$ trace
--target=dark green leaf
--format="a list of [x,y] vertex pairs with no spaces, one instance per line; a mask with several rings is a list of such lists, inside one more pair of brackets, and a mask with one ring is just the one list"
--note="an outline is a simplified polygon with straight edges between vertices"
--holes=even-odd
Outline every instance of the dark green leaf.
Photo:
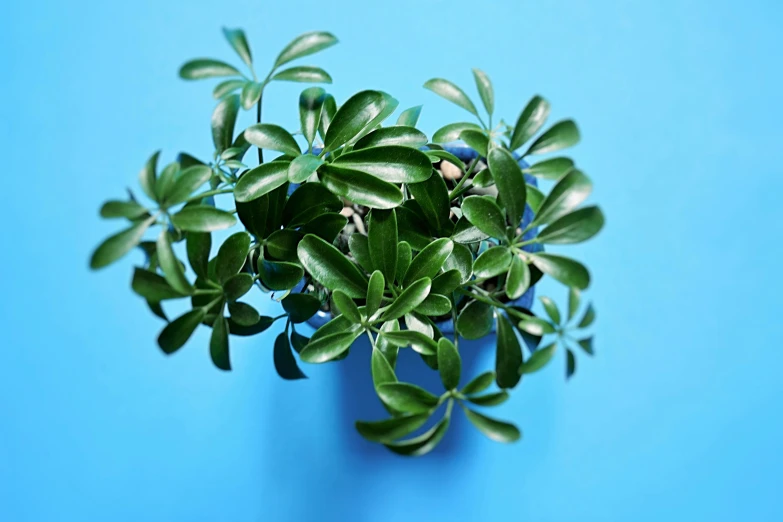
[[387,420],[372,422],[356,421],[356,428],[360,435],[366,439],[373,442],[390,442],[396,439],[406,436],[422,426],[429,419],[429,414],[420,414],[416,415],[409,415],[392,418]]
[[[231,317],[228,321],[230,333],[233,335],[242,336],[254,336],[268,329],[274,322],[274,318],[266,316],[261,316],[257,322],[251,325],[247,326],[242,325]],[[234,306],[239,303],[233,303]]]
[[299,100],[299,108],[301,131],[307,141],[309,151],[315,138],[319,124],[323,105],[326,95],[325,89],[318,87],[311,87],[301,92]]
[[261,280],[265,287],[271,290],[289,290],[295,287],[301,280],[304,275],[303,268],[296,263],[286,262],[278,262],[261,259],[258,264],[258,270]]
[[135,201],[121,201],[111,200],[113,201],[108,201],[100,208],[100,216],[103,218],[120,218],[135,219],[147,214],[147,209]]
[[497,442],[508,443],[518,440],[521,436],[519,429],[515,426],[509,423],[503,422],[497,420],[483,415],[469,409],[465,408],[465,412],[468,419],[474,426],[486,436],[492,440]]
[[413,350],[423,355],[436,355],[437,344],[432,338],[421,332],[408,330],[401,330],[395,331],[384,332],[381,337],[393,345],[400,347],[411,346]]
[[371,272],[375,271],[369,251],[369,242],[368,237],[358,234],[352,234],[349,239],[349,250],[356,262],[367,272]]
[[519,322],[517,326],[523,331],[534,336],[541,336],[554,333],[556,328],[547,320],[537,317],[531,316]]
[[299,230],[304,234],[313,234],[330,243],[332,243],[348,222],[348,218],[338,213],[325,213],[311,220]]
[[463,244],[470,244],[479,242],[489,238],[489,236],[470,223],[466,217],[462,216],[457,222],[454,228],[454,232],[451,236],[455,242]]
[[337,358],[349,349],[351,345],[358,335],[358,333],[351,331],[345,331],[326,335],[317,339],[311,338],[311,341],[300,353],[301,360],[309,363],[323,363]]
[[592,304],[590,304],[587,309],[584,315],[580,321],[578,325],[579,328],[586,328],[590,326],[594,322],[595,318],[595,310]]
[[366,298],[366,314],[369,318],[376,313],[381,306],[385,284],[385,279],[383,275],[380,271],[376,270],[372,274],[369,280],[368,288]]
[[592,355],[594,354],[593,345],[593,336],[586,338],[578,340],[577,342],[579,345],[587,354]]
[[522,172],[516,159],[507,150],[500,148],[494,148],[488,155],[488,166],[497,187],[501,204],[506,210],[509,223],[514,226],[519,226],[524,212],[526,201],[526,183]]
[[162,319],[167,322],[169,322],[168,318],[165,313],[160,303],[161,302],[157,302],[147,301],[146,302],[149,308],[156,316]]
[[292,331],[290,338],[291,345],[297,353],[301,353],[301,352],[308,343],[310,339],[294,331]]
[[152,302],[158,302],[164,300],[184,297],[185,295],[172,288],[164,278],[155,272],[139,268],[135,268],[131,286],[134,292]]
[[429,392],[415,385],[406,383],[394,382],[381,385],[377,387],[377,393],[383,402],[395,410],[407,413],[426,413],[438,403],[438,398]]
[[228,304],[228,309],[232,319],[240,326],[252,326],[258,323],[261,319],[260,315],[256,309],[247,303],[237,301],[239,302],[233,302]]
[[412,261],[403,279],[403,286],[406,287],[415,281],[419,281],[423,278],[432,278],[438,273],[452,252],[455,244],[448,238],[442,238],[434,241],[420,252]]
[[324,150],[329,151],[335,150],[361,133],[366,126],[382,113],[386,104],[384,94],[378,91],[366,90],[358,93],[347,100],[337,111],[329,123],[324,140]]
[[571,120],[564,120],[555,124],[537,139],[532,144],[525,154],[525,156],[533,154],[543,154],[557,151],[578,144],[580,137],[579,131],[575,123]]
[[380,385],[397,382],[396,376],[392,367],[380,350],[375,349],[372,351],[371,362],[371,372],[374,385],[376,390]]
[[479,339],[487,335],[492,331],[494,315],[492,307],[483,303],[476,301],[472,301],[461,311],[457,319],[456,327],[458,332],[465,338],[471,340]]
[[523,374],[528,374],[533,373],[541,369],[550,361],[554,354],[554,352],[557,344],[553,343],[545,347],[537,349],[531,356],[530,358],[521,365],[519,371]]
[[418,121],[421,112],[422,106],[420,105],[409,108],[403,111],[398,118],[397,125],[404,126],[415,127]]
[[244,232],[238,232],[227,238],[221,246],[216,257],[215,272],[215,277],[217,281],[221,283],[239,272],[243,266],[250,248],[250,236]]
[[211,234],[207,233],[189,232],[186,236],[186,240],[187,254],[190,265],[194,272],[199,277],[206,279],[208,276],[208,265],[211,248]]
[[348,141],[347,145],[353,145],[360,139],[380,126],[384,120],[390,116],[396,109],[399,104],[398,100],[387,93],[381,92],[383,99],[383,107],[380,113],[371,120],[358,134]]
[[227,279],[223,284],[224,294],[227,301],[232,302],[243,296],[252,288],[254,281],[252,275],[245,273],[239,273]]
[[483,104],[489,115],[491,116],[494,110],[494,92],[492,84],[488,76],[483,71],[473,68],[473,73],[476,84],[478,90]]
[[265,237],[266,224],[269,207],[269,196],[263,196],[247,202],[235,201],[238,216],[247,231],[259,238]]
[[409,267],[412,260],[412,251],[410,246],[406,241],[402,241],[398,244],[397,253],[398,251],[397,262],[397,266],[395,276],[396,280],[401,283],[405,274]]
[[266,247],[266,252],[273,258],[277,260],[290,261],[297,261],[297,247],[299,242],[303,236],[300,232],[289,229],[281,229],[274,232],[267,238]]
[[478,152],[479,156],[483,158],[487,157],[489,145],[489,138],[483,130],[465,129],[460,133],[459,138],[467,144],[471,148]]
[[368,238],[368,245],[372,266],[382,272],[386,280],[393,281],[396,273],[397,263],[398,231],[395,210],[374,209],[369,213]]
[[[335,213],[343,209],[343,202],[323,185],[319,183],[305,183],[297,188],[289,198],[283,210],[283,225],[290,227],[296,227],[309,222],[317,216],[330,212]],[[298,158],[291,163],[292,167],[300,158],[316,158],[305,155]]]
[[385,446],[394,453],[406,456],[422,456],[432,451],[442,439],[448,429],[450,421],[448,417],[444,417],[441,421],[421,435],[403,441],[395,442],[384,442]]
[[420,305],[415,309],[418,313],[430,316],[437,317],[445,315],[451,311],[452,305],[451,300],[444,295],[439,295],[431,292]]
[[567,320],[570,321],[575,315],[579,308],[580,304],[580,293],[578,289],[574,288],[569,288],[568,303],[568,313]]
[[442,337],[438,342],[437,355],[439,375],[446,390],[452,390],[457,388],[459,384],[461,372],[461,361],[459,353],[455,346],[449,339]]
[[[428,150],[424,152],[430,157],[430,158],[433,163],[443,160],[445,160],[453,165],[459,169],[460,171],[465,172],[464,164],[461,160],[451,153],[447,151],[443,150]],[[442,170],[442,164],[441,167]]]
[[360,149],[389,146],[403,146],[418,149],[427,144],[427,138],[425,134],[418,130],[412,127],[403,126],[397,125],[397,126],[378,128],[357,141],[354,149]]
[[528,265],[517,255],[513,256],[506,280],[505,291],[508,298],[512,300],[518,299],[526,292],[530,285],[530,271]]
[[324,70],[318,67],[310,66],[295,66],[276,73],[271,79],[278,81],[290,81],[304,83],[323,83],[332,84],[332,77]]
[[164,205],[169,206],[175,205],[186,201],[197,189],[210,180],[212,173],[211,168],[205,165],[197,165],[184,169],[176,179],[167,193],[163,195]]
[[451,269],[437,276],[432,280],[431,291],[432,294],[438,294],[447,295],[454,291],[462,282],[462,275],[457,269]]
[[320,31],[315,31],[304,33],[293,40],[283,49],[276,59],[275,64],[276,68],[295,59],[313,54],[329,47],[337,43],[337,39],[331,33]]
[[554,324],[560,324],[561,320],[561,316],[559,310],[557,306],[551,298],[544,296],[539,297],[539,298],[543,305],[547,314],[550,318]]
[[518,370],[523,361],[523,356],[521,347],[512,325],[504,314],[498,314],[497,319],[496,368],[496,378],[498,387],[503,388],[512,388],[516,386],[521,377]]
[[505,220],[502,212],[499,206],[488,197],[480,196],[470,196],[463,200],[462,209],[465,217],[480,230],[491,237],[498,238],[503,238],[506,236],[505,225]]
[[146,195],[157,202],[156,189],[157,164],[160,155],[160,151],[156,151],[148,160],[145,165],[141,170],[138,177],[140,186]]
[[307,294],[292,293],[283,299],[281,303],[291,322],[294,323],[301,323],[311,318],[320,308],[321,304],[319,299],[313,295]]
[[449,235],[452,231],[453,225],[449,219],[450,209],[449,193],[444,180],[439,174],[435,173],[425,180],[418,183],[412,183],[407,186],[408,190],[421,207],[422,212],[429,223],[434,229],[444,235]]
[[289,163],[281,161],[273,161],[275,162],[266,163],[244,173],[239,179],[236,185],[234,192],[235,199],[239,202],[249,202],[264,195],[285,184],[288,180],[288,173]]
[[220,83],[213,89],[213,97],[216,99],[220,99],[228,95],[239,89],[243,89],[247,82],[247,81],[243,79],[230,79],[232,80],[227,80]]
[[227,371],[231,370],[229,351],[229,338],[228,340],[229,329],[227,321],[221,314],[216,317],[213,324],[210,342],[210,354],[213,364],[219,369]]
[[534,96],[528,103],[520,115],[516,123],[511,139],[509,150],[515,150],[519,148],[533,136],[544,124],[550,112],[550,105],[546,100],[539,96]]
[[399,188],[370,174],[360,171],[342,168],[327,164],[320,169],[321,182],[333,193],[357,204],[373,208],[390,209],[401,205],[403,201],[403,195]]
[[536,163],[524,170],[525,173],[545,179],[557,180],[574,167],[574,163],[570,158],[562,157],[556,157]]
[[559,218],[554,221],[542,231],[538,235],[537,240],[542,243],[549,244],[570,244],[582,242],[591,238],[599,232],[603,226],[604,222],[604,218],[600,209],[595,206],[590,206],[574,211]]
[[263,88],[263,84],[251,81],[245,83],[240,94],[240,102],[242,107],[246,110],[248,110],[258,103],[261,98]]
[[244,132],[244,136],[249,143],[263,149],[278,151],[290,156],[295,157],[301,154],[299,146],[293,136],[283,128],[277,125],[271,124],[257,124],[247,128]]
[[479,116],[474,104],[464,92],[457,86],[451,82],[444,79],[436,78],[428,81],[424,84],[424,88],[428,89],[477,116]]
[[179,76],[184,79],[189,80],[194,80],[217,77],[232,76],[241,76],[240,71],[228,64],[218,60],[202,58],[189,61],[182,66],[179,71]]
[[269,193],[269,208],[267,216],[266,229],[266,233],[268,236],[272,232],[281,228],[284,206],[287,200],[289,184],[290,183],[286,182],[281,185]]
[[455,141],[460,138],[461,133],[466,130],[470,130],[481,131],[481,127],[475,123],[463,122],[459,122],[457,123],[453,123],[446,125],[435,132],[432,137],[432,141],[436,143],[447,143]]
[[307,378],[305,374],[299,368],[290,346],[288,337],[285,332],[278,334],[274,344],[274,354],[273,356],[275,368],[280,377],[287,380],[294,380]]
[[[420,151],[409,147],[396,145],[389,145],[358,150],[342,155],[335,160],[334,164],[340,167],[365,172],[390,183],[414,183],[426,180],[432,175],[432,165],[427,155]],[[400,127],[391,127],[387,129],[396,129]]]
[[466,384],[461,391],[464,395],[470,395],[482,392],[491,386],[496,377],[494,372],[489,371],[479,375]]
[[362,322],[362,317],[357,306],[351,298],[344,292],[338,289],[332,293],[332,298],[338,312],[349,319],[351,322],[359,324]]
[[181,294],[189,295],[193,293],[194,289],[186,277],[180,262],[174,254],[170,241],[168,231],[165,229],[161,231],[156,244],[156,249],[159,263],[165,278],[169,285]]
[[179,212],[172,215],[171,219],[174,226],[181,230],[191,232],[208,232],[220,230],[232,227],[236,224],[236,220],[232,214],[209,205],[195,205],[183,207]]
[[445,271],[456,270],[460,273],[462,283],[467,282],[472,277],[473,271],[473,254],[467,247],[461,244],[455,243],[451,255],[444,261],[443,268]]
[[213,112],[211,121],[213,142],[217,151],[221,152],[230,147],[233,141],[233,136],[236,120],[240,105],[240,99],[239,95],[230,95],[221,100]]
[[574,169],[558,181],[542,203],[531,226],[547,224],[569,213],[588,197],[592,189],[592,185],[590,181],[581,171]]
[[[468,401],[478,406],[488,407],[500,405],[506,402],[510,396],[506,391],[497,392],[468,398]],[[516,369],[514,369],[515,373]]]
[[404,205],[395,209],[397,215],[399,236],[400,240],[408,243],[412,250],[421,250],[431,243],[432,239],[432,234],[426,222],[418,202],[414,200],[407,200]]
[[567,349],[567,361],[566,378],[569,379],[572,377],[576,370],[576,362],[574,354],[570,349]]
[[155,220],[155,217],[151,217],[146,220],[138,223],[108,238],[100,245],[96,249],[91,257],[90,266],[93,269],[98,269],[106,266],[120,259],[132,249],[139,244],[144,233]]
[[581,290],[585,289],[589,286],[590,280],[590,276],[588,271],[581,263],[569,258],[552,254],[540,253],[530,255],[532,262],[538,269],[564,284],[570,287],[575,287]]
[[202,308],[197,308],[186,313],[168,324],[161,332],[158,338],[158,343],[161,349],[167,354],[172,354],[184,345],[204,318],[206,311]]
[[234,50],[236,51],[245,64],[252,67],[252,55],[244,31],[240,29],[233,29],[223,28],[223,32],[225,37]]
[[331,95],[327,94],[323,104],[321,116],[319,124],[319,133],[322,140],[324,140],[329,126],[337,111],[336,103],[334,97]]
[[314,279],[330,290],[340,289],[350,297],[360,299],[366,296],[368,282],[365,276],[335,247],[316,236],[308,234],[300,243],[298,249],[299,260]]
[[[382,352],[393,369],[395,366],[398,354],[399,348],[395,345],[386,341],[382,335],[379,335],[376,339],[376,348]],[[381,332],[394,332],[400,330],[399,322],[397,319],[383,323],[381,327]]]
[[165,166],[156,182],[155,188],[156,194],[156,201],[163,201],[165,197],[171,189],[180,171],[180,164],[177,162],[173,162]]
[[490,248],[478,256],[473,266],[473,272],[476,277],[480,279],[488,279],[500,275],[508,270],[512,260],[512,254],[506,247],[499,246]]
[[415,309],[426,298],[429,293],[431,281],[427,276],[411,284],[387,307],[382,316],[382,321],[390,321],[399,318]]

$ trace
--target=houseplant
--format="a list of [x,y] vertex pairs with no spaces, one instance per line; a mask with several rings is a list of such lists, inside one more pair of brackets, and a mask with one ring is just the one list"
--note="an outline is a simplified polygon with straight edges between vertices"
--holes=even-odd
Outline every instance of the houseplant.
[[[279,331],[273,349],[276,370],[285,380],[305,377],[294,355],[307,364],[342,360],[356,339],[366,335],[372,348],[371,371],[376,393],[390,414],[387,420],[355,423],[359,434],[402,455],[421,455],[433,449],[446,433],[456,403],[476,428],[493,440],[510,443],[521,436],[516,427],[475,410],[504,403],[523,375],[533,373],[549,362],[558,347],[566,351],[567,377],[575,372],[575,346],[592,355],[592,337],[574,338],[573,332],[590,326],[596,314],[590,305],[580,314],[580,292],[589,286],[589,271],[576,260],[542,251],[541,246],[577,243],[593,237],[604,223],[597,206],[578,208],[591,192],[591,181],[566,157],[556,157],[530,164],[518,161],[575,145],[580,135],[572,120],[560,121],[543,131],[550,104],[537,95],[527,103],[513,127],[501,121],[493,127],[494,92],[488,76],[476,69],[474,75],[486,120],[463,90],[445,79],[428,80],[423,86],[471,113],[478,123],[458,122],[442,126],[430,139],[416,127],[421,107],[406,109],[391,126],[387,121],[399,103],[383,91],[362,90],[340,105],[321,87],[304,88],[299,99],[300,130],[295,134],[262,120],[263,90],[272,81],[331,84],[331,78],[322,68],[287,64],[331,46],[337,41],[329,32],[311,32],[298,37],[282,50],[266,78],[257,77],[248,41],[241,30],[223,30],[226,37],[251,74],[247,76],[228,63],[209,59],[191,60],[179,70],[183,79],[226,78],[213,89],[218,102],[210,121],[215,150],[208,162],[184,153],[159,170],[157,151],[140,171],[139,185],[152,204],[144,205],[131,193],[128,200],[105,202],[101,217],[127,219],[131,224],[99,245],[89,263],[94,270],[107,266],[138,246],[146,255],[145,263],[135,269],[131,286],[166,323],[157,340],[166,355],[178,351],[201,324],[212,329],[209,350],[214,365],[223,370],[230,370],[229,335],[252,336],[275,326]],[[481,339],[496,330],[496,368],[468,379],[461,376],[460,339]],[[441,378],[444,392],[436,395],[411,383],[399,382],[394,371],[400,350],[413,349]],[[550,297],[540,297],[546,316],[538,316],[515,302],[547,274],[564,285],[569,295],[564,314]],[[259,289],[281,303],[283,312],[275,317],[263,316],[242,297]],[[299,326],[320,310],[334,316],[308,338]],[[190,310],[170,321],[160,303],[175,299],[189,299]],[[235,133],[236,116],[241,109],[256,109],[257,124]],[[475,151],[466,163],[442,145],[459,140]],[[244,229],[227,236],[213,256],[212,233],[239,225]],[[525,175],[553,181],[547,194],[526,181]],[[451,319],[456,331],[449,339],[437,325]],[[256,147],[258,166],[248,167],[250,149]],[[144,239],[151,228],[158,227],[155,239]],[[526,339],[530,353],[526,358],[520,336]],[[264,151],[278,155],[266,162]]]

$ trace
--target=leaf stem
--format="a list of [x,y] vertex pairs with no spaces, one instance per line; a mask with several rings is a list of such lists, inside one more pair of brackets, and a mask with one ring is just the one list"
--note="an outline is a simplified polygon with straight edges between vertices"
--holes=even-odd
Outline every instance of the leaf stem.
[[477,164],[479,160],[478,156],[472,160],[464,176],[460,180],[454,188],[449,194],[449,201],[451,201],[457,197],[461,194],[460,190],[467,181],[473,172],[473,170]]

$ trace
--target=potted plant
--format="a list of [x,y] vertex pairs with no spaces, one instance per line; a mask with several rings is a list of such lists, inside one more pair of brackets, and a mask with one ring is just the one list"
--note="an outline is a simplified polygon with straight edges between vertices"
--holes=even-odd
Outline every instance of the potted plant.
[[[543,246],[579,243],[597,234],[604,222],[598,206],[579,207],[592,191],[589,179],[565,156],[527,164],[528,159],[574,145],[580,137],[573,120],[560,121],[543,131],[550,104],[537,95],[528,102],[512,127],[501,120],[493,127],[494,96],[491,81],[482,71],[473,70],[485,117],[463,90],[445,79],[430,79],[423,86],[471,113],[478,122],[457,122],[443,126],[430,138],[416,128],[421,106],[403,110],[392,124],[390,120],[399,103],[387,92],[362,90],[339,105],[321,86],[303,89],[299,99],[300,129],[295,133],[262,120],[263,89],[272,81],[331,84],[331,78],[322,68],[287,64],[336,44],[332,34],[318,31],[299,36],[280,52],[270,72],[261,80],[256,74],[248,41],[241,30],[224,30],[225,36],[251,74],[245,75],[232,65],[212,59],[191,60],[179,70],[184,79],[226,78],[213,89],[218,102],[210,120],[215,151],[208,161],[181,152],[175,161],[159,169],[157,151],[140,171],[139,184],[149,203],[141,203],[132,192],[127,200],[105,202],[101,217],[127,219],[130,225],[104,241],[91,256],[92,269],[105,267],[139,246],[146,255],[145,263],[134,270],[131,287],[165,323],[157,341],[165,354],[177,352],[201,324],[212,329],[209,350],[214,365],[223,370],[230,370],[229,336],[250,336],[275,327],[278,331],[273,350],[276,370],[285,380],[305,377],[297,361],[316,364],[342,360],[359,337],[368,338],[372,353],[370,370],[377,395],[390,414],[386,420],[356,422],[358,433],[402,455],[422,455],[433,449],[445,435],[456,404],[477,429],[495,441],[512,442],[521,437],[517,427],[478,411],[504,402],[523,376],[544,367],[558,348],[566,351],[567,377],[575,373],[575,347],[592,354],[592,337],[574,334],[594,322],[592,305],[580,313],[580,293],[590,285],[589,272],[579,261],[544,251]],[[414,350],[441,379],[444,391],[435,393],[398,379],[395,370],[399,350]],[[496,356],[495,370],[463,377],[459,341],[493,337]],[[549,297],[540,297],[546,316],[531,313],[533,286],[546,275],[565,285],[569,296],[563,313]],[[261,290],[283,306],[277,317],[263,316],[246,301],[246,293]],[[175,299],[189,300],[189,311],[170,321],[160,303]],[[239,110],[256,108],[257,123],[237,134],[234,127]],[[213,232],[242,227],[213,249]],[[309,320],[318,329],[308,338],[300,325]],[[256,148],[258,166],[248,167],[250,148]],[[540,190],[536,178],[548,181],[551,190]],[[155,239],[144,239],[156,227]]]

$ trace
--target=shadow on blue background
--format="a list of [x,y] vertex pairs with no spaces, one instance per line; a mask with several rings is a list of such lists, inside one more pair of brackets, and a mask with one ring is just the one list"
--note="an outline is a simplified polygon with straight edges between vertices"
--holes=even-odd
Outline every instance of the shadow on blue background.
[[[5,147],[2,330],[0,376],[0,521],[71,521],[461,520],[600,521],[782,520],[781,383],[780,258],[782,169],[774,158],[781,142],[781,4],[773,1],[593,1],[511,2],[432,1],[297,3],[235,1],[229,9],[205,2],[43,2],[2,5],[0,138]],[[395,95],[403,107],[424,104],[421,122],[425,132],[468,116],[420,87],[431,76],[449,77],[473,93],[470,66],[484,68],[495,82],[498,113],[512,121],[530,96],[540,92],[553,103],[552,121],[572,116],[580,123],[584,140],[571,154],[595,182],[595,197],[607,215],[607,227],[596,240],[567,251],[589,263],[595,280],[589,296],[597,306],[596,358],[578,357],[577,377],[565,384],[563,358],[524,383],[497,415],[518,421],[525,439],[510,447],[489,442],[459,420],[442,453],[414,461],[395,458],[364,442],[352,430],[353,412],[378,408],[361,398],[345,403],[346,391],[369,388],[366,351],[346,366],[307,366],[307,382],[283,382],[273,374],[272,332],[233,342],[233,373],[221,373],[211,368],[203,330],[180,353],[166,359],[154,345],[161,324],[128,289],[133,258],[95,274],[86,269],[89,252],[118,225],[97,219],[100,202],[123,194],[148,156],[161,146],[167,160],[183,149],[202,156],[210,153],[211,84],[181,82],[175,74],[183,60],[201,55],[236,61],[219,32],[223,25],[246,27],[257,63],[267,64],[292,36],[311,29],[335,31],[342,43],[310,61],[326,67],[336,81],[330,89],[340,101],[358,89],[381,88]],[[290,128],[297,126],[297,86],[278,84],[269,88],[265,116]],[[551,283],[540,290],[562,301],[566,292]],[[475,361],[478,370],[491,368],[490,352]]]

